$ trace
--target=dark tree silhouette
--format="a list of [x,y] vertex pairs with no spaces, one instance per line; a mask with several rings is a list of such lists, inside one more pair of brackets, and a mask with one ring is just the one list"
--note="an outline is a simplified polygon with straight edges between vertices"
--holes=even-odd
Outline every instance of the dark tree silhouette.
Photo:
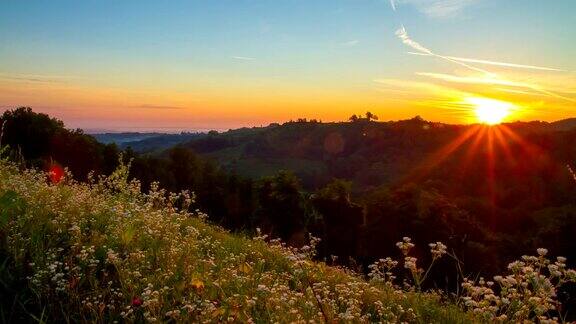
[[303,229],[305,212],[302,205],[301,188],[299,180],[293,173],[286,171],[282,171],[274,176],[265,178],[260,181],[257,190],[259,202],[259,208],[257,211],[257,218],[259,219],[264,230],[274,236],[290,241],[293,236]]
[[361,205],[352,202],[350,196],[352,183],[347,181],[337,179],[315,193],[311,198],[311,203],[315,210],[321,215],[321,219],[317,233],[322,239],[320,246],[322,256],[327,257],[333,255],[338,256],[341,261],[345,262],[350,258],[355,258],[358,254],[358,246],[360,235],[360,228],[363,222],[363,209]]
[[377,116],[374,114],[368,111],[368,113],[367,111],[365,115],[367,120],[367,121],[378,120],[378,116]]

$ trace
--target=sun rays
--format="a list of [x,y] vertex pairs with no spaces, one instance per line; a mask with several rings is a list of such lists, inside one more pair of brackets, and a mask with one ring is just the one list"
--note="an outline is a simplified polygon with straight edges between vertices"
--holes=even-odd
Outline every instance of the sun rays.
[[538,145],[533,143],[509,124],[492,123],[479,123],[462,128],[458,135],[441,147],[432,153],[405,177],[399,180],[402,184],[422,181],[441,169],[443,163],[457,163],[453,172],[458,172],[462,182],[466,182],[470,174],[482,174],[485,180],[476,184],[482,187],[482,191],[487,199],[495,209],[498,204],[498,179],[502,176],[501,171],[507,169],[506,165],[517,165],[523,158],[548,160],[549,158]]

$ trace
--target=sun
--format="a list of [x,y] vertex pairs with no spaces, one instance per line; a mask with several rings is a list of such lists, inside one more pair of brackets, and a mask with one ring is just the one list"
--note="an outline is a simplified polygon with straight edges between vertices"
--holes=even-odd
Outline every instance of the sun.
[[465,99],[466,102],[473,107],[477,120],[481,123],[490,125],[494,125],[502,123],[504,119],[508,117],[511,113],[514,107],[514,105],[508,102],[493,99],[476,97],[470,97]]

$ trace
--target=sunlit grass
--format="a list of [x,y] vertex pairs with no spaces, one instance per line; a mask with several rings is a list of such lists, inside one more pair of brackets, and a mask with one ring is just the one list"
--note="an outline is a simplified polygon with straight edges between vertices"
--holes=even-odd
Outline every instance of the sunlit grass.
[[[15,305],[22,305],[24,314],[54,321],[91,322],[133,321],[234,322],[403,322],[469,322],[471,317],[454,305],[442,303],[440,295],[429,293],[402,292],[377,281],[368,282],[361,276],[345,270],[310,261],[313,254],[315,241],[301,250],[289,248],[277,241],[265,241],[263,237],[249,238],[230,234],[204,221],[206,214],[181,212],[178,207],[189,204],[193,197],[186,195],[169,195],[155,188],[147,196],[139,193],[138,183],[126,183],[127,167],[121,168],[110,177],[88,184],[66,181],[52,184],[44,173],[32,171],[21,172],[7,162],[0,162],[0,250],[5,258],[6,269],[2,270],[2,279],[9,272],[21,277],[20,281],[5,281],[7,291],[12,291],[16,297]],[[2,313],[6,321],[14,308],[3,306]],[[2,302],[12,305],[12,300]]]
[[[260,234],[253,238],[231,234],[206,222],[206,214],[186,212],[194,197],[190,193],[168,194],[154,185],[148,194],[141,194],[138,182],[127,182],[128,166],[123,164],[110,176],[86,183],[76,183],[66,174],[57,182],[48,174],[31,170],[21,171],[13,164],[0,159],[0,283],[2,290],[0,317],[1,321],[132,322],[143,321],[281,323],[287,322],[306,323],[405,322],[425,323],[514,322],[558,323],[564,314],[555,312],[562,305],[556,300],[558,288],[565,283],[576,281],[576,271],[566,268],[566,258],[548,259],[546,249],[537,249],[538,256],[524,256],[508,266],[508,273],[491,279],[467,280],[463,273],[462,292],[455,296],[439,292],[424,292],[422,288],[435,261],[443,257],[456,258],[441,241],[429,244],[432,263],[424,265],[410,253],[414,245],[408,236],[396,244],[405,258],[401,262],[386,257],[371,265],[367,276],[312,260],[318,240],[311,237],[309,245],[297,250]],[[396,275],[406,273],[405,281]]]

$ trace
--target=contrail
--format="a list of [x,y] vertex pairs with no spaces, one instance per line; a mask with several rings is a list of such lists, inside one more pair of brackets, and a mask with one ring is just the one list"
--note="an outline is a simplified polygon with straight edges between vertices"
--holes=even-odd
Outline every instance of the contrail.
[[401,39],[403,43],[418,51],[424,55],[433,56],[437,56],[433,52],[410,38],[403,24],[401,27],[397,30],[395,34]]
[[568,71],[560,69],[547,67],[528,65],[511,63],[503,62],[490,61],[486,60],[475,59],[455,57],[449,57],[455,60],[465,62],[472,63],[476,63],[490,65],[509,67],[516,68],[531,69],[536,70],[553,71],[564,72],[568,72]]
[[[483,64],[488,65],[508,67],[514,68],[527,69],[548,71],[565,72],[570,72],[570,71],[554,68],[538,66],[512,63],[504,62],[493,61],[478,59],[457,57],[449,56],[445,57],[453,60],[462,62]],[[414,52],[407,52],[412,55],[430,56],[430,54]]]
[[495,74],[486,70],[481,69],[459,61],[452,58],[437,54],[433,52],[429,49],[423,46],[417,42],[411,39],[403,25],[397,30],[395,34],[401,39],[403,43],[420,52],[418,55],[431,56],[443,59],[451,62],[465,67],[474,71],[483,73],[494,78]]

